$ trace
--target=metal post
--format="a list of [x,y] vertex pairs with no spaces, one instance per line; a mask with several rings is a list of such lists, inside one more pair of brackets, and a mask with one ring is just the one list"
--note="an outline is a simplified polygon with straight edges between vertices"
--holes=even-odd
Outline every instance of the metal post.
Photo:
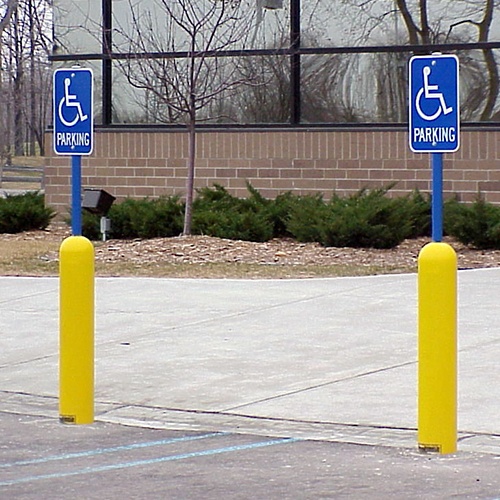
[[443,153],[432,153],[432,231],[432,240],[436,242],[441,242],[443,235]]
[[72,203],[71,207],[72,213],[72,232],[73,236],[80,236],[82,233],[82,221],[81,198],[81,155],[72,155],[71,165],[72,169]]
[[300,75],[301,71],[300,51],[301,43],[300,10],[301,9],[300,0],[290,0],[290,45],[292,50],[290,58],[290,121],[292,125],[296,125],[300,124],[301,118],[301,79]]
[[102,34],[102,51],[104,56],[102,62],[102,117],[103,125],[110,125],[112,122],[112,62],[110,56],[112,49],[112,0],[102,0],[102,17],[103,21]]

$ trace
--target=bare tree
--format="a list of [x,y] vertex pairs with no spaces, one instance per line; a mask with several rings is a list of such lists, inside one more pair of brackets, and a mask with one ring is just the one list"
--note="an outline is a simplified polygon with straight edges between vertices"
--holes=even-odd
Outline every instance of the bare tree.
[[[397,44],[423,45],[428,46],[435,44],[473,42],[489,42],[495,12],[500,5],[500,0],[456,0],[452,1],[438,0],[393,0],[393,2],[382,2],[378,0],[342,0],[343,4],[356,9],[363,15],[364,21],[359,22],[360,27],[359,40],[364,40],[385,29],[386,35],[401,20],[405,31],[397,33],[393,38]],[[464,98],[469,117],[484,120],[491,119],[497,107],[498,93],[500,89],[498,68],[493,49],[486,48],[481,51],[482,57],[483,72],[487,74],[487,87],[476,88],[467,81],[461,86],[468,91]],[[469,51],[461,53],[462,65],[462,79],[473,78],[481,64],[479,59]],[[378,57],[378,72],[387,74],[379,79],[381,87],[387,84],[390,68],[390,56]],[[477,109],[472,113],[471,103],[475,103]],[[387,64],[381,64],[385,59]]]
[[[495,57],[492,49],[487,48],[482,50],[484,60],[488,76],[488,86],[484,101],[484,106],[480,116],[480,120],[489,120],[494,112],[500,88],[499,79],[499,72]],[[500,5],[499,0],[485,0],[482,2],[476,2],[478,10],[482,11],[482,18],[478,21],[470,18],[462,20],[451,25],[448,33],[451,34],[452,30],[462,25],[467,24],[474,26],[477,31],[477,42],[488,42],[492,25],[495,8]]]
[[[499,0],[468,0],[462,3],[472,6],[475,14],[481,13],[481,20],[475,20],[471,17],[450,24],[445,38],[443,32],[438,29],[430,29],[427,0],[419,0],[419,22],[417,22],[410,12],[407,0],[396,0],[407,29],[410,43],[427,45],[450,40],[457,27],[467,24],[474,26],[476,30],[475,42],[488,42],[493,20],[494,9],[500,5]],[[499,88],[499,72],[492,49],[483,49],[482,53],[488,77],[488,86],[479,120],[487,120],[491,118],[497,101]],[[443,23],[436,23],[436,27],[442,27]],[[463,39],[463,34],[461,41],[469,41]]]
[[18,0],[3,0],[0,4],[0,37],[2,36],[5,30],[9,24],[15,11],[17,8]]
[[[134,87],[144,91],[150,102],[154,102],[157,111],[164,110],[160,117],[165,121],[172,122],[182,121],[186,124],[189,136],[188,169],[186,184],[186,207],[183,232],[187,235],[191,233],[196,151],[196,125],[200,119],[212,119],[209,115],[210,106],[217,98],[244,83],[232,58],[216,57],[222,51],[243,49],[254,19],[255,6],[250,0],[178,0],[174,2],[167,0],[158,0],[158,10],[141,10],[130,2],[130,27],[123,26],[119,28],[118,49],[122,51],[125,43],[130,54],[143,54],[121,62],[121,67],[129,83]],[[182,57],[174,56],[174,52],[182,52]],[[152,53],[164,55],[161,57],[151,57]]]
[[3,105],[0,110],[0,117],[2,129],[2,149],[7,156],[12,155],[11,148],[12,144],[14,154],[21,155],[25,153],[25,144],[28,143],[28,154],[35,154],[37,142],[41,154],[43,154],[43,133],[46,125],[50,99],[50,86],[51,82],[48,61],[48,54],[51,48],[51,29],[50,6],[47,0],[8,0],[4,7],[4,16],[0,21],[1,95]]
[[[357,122],[363,118],[361,111],[357,108],[348,91],[351,75],[352,60],[338,55],[309,55],[302,57],[301,70],[302,121],[306,123],[347,122]],[[244,79],[249,81],[253,78],[253,84],[245,86],[236,98],[237,105],[239,109],[238,121],[258,123],[287,123],[290,119],[290,67],[288,57],[277,54],[244,59],[240,68]],[[306,34],[302,36],[310,47],[318,43]],[[286,37],[282,45],[286,47]]]

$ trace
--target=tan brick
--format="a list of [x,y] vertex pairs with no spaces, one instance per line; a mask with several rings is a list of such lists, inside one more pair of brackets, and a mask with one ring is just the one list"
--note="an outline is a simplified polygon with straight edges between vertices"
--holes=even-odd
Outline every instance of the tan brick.
[[151,187],[165,186],[166,181],[164,178],[152,177],[147,177],[146,179],[145,186],[153,186]]
[[316,133],[317,143],[317,158],[323,160],[327,158],[328,145],[327,136],[328,133],[326,132],[321,131]]
[[479,170],[466,170],[463,172],[464,176],[464,180],[488,180],[489,176],[487,171]]
[[341,168],[335,167],[337,168],[332,168],[324,169],[324,178],[327,179],[344,178],[348,175],[346,170]]
[[486,200],[491,203],[498,204],[500,205],[500,192],[496,191],[498,192],[490,192],[486,193]]
[[491,191],[500,192],[500,181],[491,181],[487,182],[479,182],[479,183],[478,187],[481,192],[485,191],[489,192]]
[[389,171],[383,169],[377,170],[379,169],[374,169],[369,171],[369,179],[372,180],[386,180],[391,179],[391,175],[390,177]]
[[258,170],[258,177],[261,178],[278,178],[280,173],[281,172],[277,169],[267,168],[263,168]]
[[174,169],[174,178],[177,177],[181,178],[183,179],[187,177],[188,173],[188,169],[187,167],[185,168],[178,168]]
[[119,184],[129,186],[145,186],[149,185],[149,181],[151,180],[145,177],[126,177],[121,179],[119,183]]
[[247,195],[246,184],[246,179],[239,178],[237,179],[229,179],[228,182],[228,186],[233,189],[236,189],[243,193],[243,195]]
[[291,160],[285,159],[278,159],[272,158],[270,164],[272,168],[281,169],[285,169],[289,168],[292,164]]
[[167,186],[175,188],[180,188],[185,189],[186,185],[186,178],[174,177],[173,178],[169,178],[167,181]]
[[410,170],[394,170],[392,176],[393,179],[406,180],[410,180],[415,179],[415,172]]
[[134,168],[124,167],[117,167],[113,170],[115,170],[114,175],[118,177],[131,176],[129,177],[133,176]]
[[236,177],[239,178],[244,178],[257,177],[258,175],[259,170],[258,169],[246,168],[245,169],[239,168],[237,171]]
[[454,181],[454,187],[459,191],[465,192],[470,191],[476,192],[477,193],[479,185],[479,183],[474,181]]
[[196,174],[197,178],[215,178],[216,176],[216,169],[214,168],[197,168],[196,170]]
[[275,189],[279,190],[280,192],[284,191],[288,191],[292,189],[292,184],[289,179],[272,179],[272,187]]
[[154,171],[154,175],[160,177],[173,177],[174,175],[174,169],[165,167],[161,168],[155,168]]
[[168,159],[167,160],[167,167],[170,168],[176,169],[181,168],[187,168],[187,164],[186,160],[182,159],[174,158],[170,158]]
[[164,159],[151,157],[146,159],[145,164],[146,167],[157,167],[162,168],[160,167],[165,167],[166,163]]
[[208,159],[206,162],[206,167],[211,168],[217,169],[224,168],[229,168],[229,161],[226,159],[219,159],[215,158],[217,159]]
[[321,179],[325,178],[325,172],[323,169],[311,168],[309,169],[302,169],[302,178],[306,179],[310,179],[314,178],[317,179]]
[[284,168],[279,170],[279,177],[282,178],[290,178],[288,179],[295,178],[299,178],[301,174],[301,170],[299,169],[294,169],[288,168],[286,169]]
[[352,190],[356,190],[356,191],[360,189],[364,186],[359,180],[347,179],[339,179],[336,183],[336,188],[339,189],[348,191]]
[[219,168],[215,169],[215,176],[218,178],[234,178],[236,175],[236,169],[230,168]]

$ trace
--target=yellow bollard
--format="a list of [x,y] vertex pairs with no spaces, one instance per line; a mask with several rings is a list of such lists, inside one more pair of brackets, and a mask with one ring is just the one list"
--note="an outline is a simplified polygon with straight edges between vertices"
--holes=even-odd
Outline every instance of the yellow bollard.
[[431,242],[421,249],[418,260],[418,442],[420,450],[437,451],[443,454],[454,453],[457,448],[457,259],[455,251],[447,244],[439,242]]
[[87,424],[94,422],[94,249],[92,244],[87,238],[80,236],[71,236],[64,240],[60,248],[60,361],[59,372],[60,394],[59,407],[60,421],[64,423]]

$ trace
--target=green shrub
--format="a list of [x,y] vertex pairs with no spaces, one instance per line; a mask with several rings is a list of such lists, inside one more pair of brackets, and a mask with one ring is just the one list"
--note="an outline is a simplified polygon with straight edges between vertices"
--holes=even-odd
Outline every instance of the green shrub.
[[[101,238],[100,229],[100,217],[97,215],[91,213],[86,210],[82,210],[82,235],[86,237],[91,240],[97,240]],[[68,223],[72,223],[69,220]]]
[[406,203],[408,212],[408,216],[410,224],[410,231],[406,237],[407,238],[414,238],[431,235],[431,200],[429,196],[425,197],[417,190],[409,195],[398,199],[401,203]]
[[257,212],[261,214],[272,226],[272,238],[280,238],[292,236],[288,229],[287,225],[292,209],[300,198],[290,192],[286,192],[278,195],[275,199],[267,199],[262,196],[257,189],[247,182],[247,188],[250,194],[246,202]]
[[292,236],[300,242],[322,242],[322,233],[325,219],[328,215],[328,208],[321,194],[296,196],[290,204],[288,219],[286,223],[286,229]]
[[28,230],[37,229],[45,229],[49,224],[56,212],[51,208],[45,206],[43,194],[36,192],[29,192],[21,195],[9,195],[5,198],[0,198],[0,233],[16,233]]
[[272,226],[262,213],[258,213],[250,211],[240,212],[229,212],[204,210],[193,213],[193,233],[198,234],[202,234],[222,238],[240,240],[262,242],[267,241],[272,238]]
[[288,228],[289,221],[291,217],[292,212],[298,203],[300,203],[300,199],[297,195],[293,195],[290,191],[280,194],[273,200],[269,204],[266,208],[268,218],[273,228],[273,237],[278,238],[290,237],[293,235]]
[[[184,208],[178,196],[172,196],[155,199],[133,199],[129,198],[111,207],[108,216],[111,221],[111,237],[124,239],[139,238],[168,237],[179,235],[182,231],[183,214]],[[84,210],[82,216],[82,232],[88,239],[100,239],[100,216],[88,212]]]
[[266,200],[255,190],[249,184],[250,197],[241,199],[233,196],[222,186],[215,183],[213,188],[203,188],[198,190],[196,198],[193,203],[193,211],[192,228],[194,234],[201,234],[223,238],[262,242],[267,241],[273,237],[273,225],[268,216],[268,208],[271,202]]
[[297,240],[304,242],[316,241],[325,246],[389,248],[394,247],[419,228],[425,227],[424,221],[428,207],[421,195],[415,193],[411,196],[400,198],[389,198],[385,195],[392,186],[382,189],[370,190],[364,189],[348,197],[333,196],[329,202],[325,202],[320,194],[298,198],[292,206],[287,228]]
[[322,229],[322,243],[326,246],[353,247],[392,248],[404,240],[411,231],[411,222],[408,217],[408,204],[398,199],[393,199],[386,197],[389,187],[370,191],[365,189],[361,190],[356,194],[347,198],[333,197],[329,205],[329,212]]
[[500,207],[491,204],[487,202],[479,196],[473,204],[466,204],[460,203],[455,199],[447,200],[444,206],[444,225],[446,234],[456,237],[458,240],[464,244],[473,246],[479,249],[500,249]]
[[[287,192],[277,196],[274,200],[264,198],[257,189],[247,184],[249,195],[245,198],[238,198],[232,195],[222,185],[216,185],[198,190],[193,206],[193,233],[231,239],[237,239],[262,242],[275,237],[292,237],[301,242],[318,242],[324,246],[392,248],[405,239],[430,235],[431,223],[431,199],[417,191],[403,197],[391,198],[386,195],[392,186],[373,190],[364,189],[348,197],[332,196],[331,201],[325,201],[322,194],[300,196]],[[177,195],[157,199],[127,200],[112,207],[109,216],[112,221],[112,236],[122,238],[174,236],[182,233],[184,206]],[[479,198],[474,204],[467,205],[459,203],[456,199],[446,201],[444,209],[444,233],[454,236],[464,243],[481,249],[500,248],[500,208],[490,204]],[[99,238],[99,217],[84,212],[83,223],[84,234]]]
[[166,196],[155,199],[145,199],[137,200],[129,198],[118,204],[112,206],[108,216],[111,220],[111,233],[113,237],[126,239],[139,237],[142,238],[165,237],[177,236],[182,232],[184,207],[180,200],[179,196]]

